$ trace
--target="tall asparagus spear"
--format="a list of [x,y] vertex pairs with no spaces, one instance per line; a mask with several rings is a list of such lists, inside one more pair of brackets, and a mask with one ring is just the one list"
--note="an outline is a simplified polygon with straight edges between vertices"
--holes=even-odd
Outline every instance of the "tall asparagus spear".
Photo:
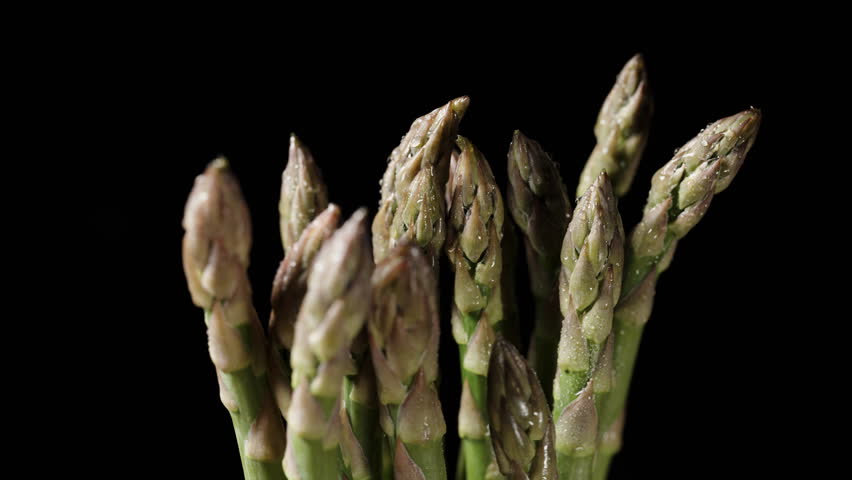
[[376,373],[385,431],[393,446],[394,478],[446,480],[447,476],[443,450],[443,439],[446,428],[435,384],[438,374],[439,316],[437,297],[437,283],[430,259],[408,240],[399,244],[377,265],[372,280],[374,313],[369,324],[370,350]]
[[653,106],[643,58],[638,53],[630,59],[618,75],[616,82],[606,99],[599,113],[594,131],[597,139],[597,143],[582,172],[576,193],[577,197],[581,196],[602,171],[606,171],[610,176],[616,196],[620,197],[628,192],[647,141]]
[[204,309],[208,332],[210,355],[217,371],[221,400],[230,413],[234,425],[246,479],[284,479],[281,462],[284,450],[284,428],[267,381],[265,336],[251,301],[251,291],[246,271],[248,265],[251,234],[249,213],[238,184],[231,174],[225,159],[220,158],[213,161],[202,175],[197,177],[184,212],[183,263],[189,289],[194,303]]
[[460,97],[433,111],[415,120],[399,145],[391,153],[382,182],[380,206],[372,225],[374,254],[376,261],[382,260],[401,238],[409,237],[429,255],[433,265],[437,265],[437,261],[446,236],[444,215],[445,211],[443,188],[447,181],[450,155],[459,122],[463,116],[469,103],[469,97]]
[[293,394],[288,413],[287,447],[284,462],[285,471],[291,480],[337,480],[342,467],[338,462],[338,446],[340,439],[340,407],[343,376],[352,369],[350,352],[353,340],[361,330],[368,315],[370,291],[369,281],[373,267],[366,227],[366,209],[360,209],[326,241],[318,253],[308,279],[308,288],[297,319],[291,359]]
[[578,480],[589,480],[592,474],[598,427],[595,395],[612,389],[612,357],[613,341],[611,335],[614,308],[619,298],[623,265],[624,232],[607,172],[601,172],[596,180],[579,199],[562,246],[562,267],[560,275],[560,305],[564,316],[560,336],[558,356],[558,372],[554,384],[554,402],[553,415],[556,426],[556,447],[560,477]]
[[272,310],[269,323],[270,343],[270,381],[280,412],[286,416],[291,396],[289,351],[293,348],[294,327],[298,313],[307,290],[308,275],[316,255],[322,245],[331,235],[337,227],[340,214],[339,208],[335,205],[331,204],[304,229],[297,242],[291,245],[280,265],[273,282],[271,302]]
[[511,480],[543,480],[558,479],[554,446],[554,428],[548,404],[537,376],[514,346],[500,336],[492,348],[488,376],[488,410],[490,422],[492,443],[497,463],[501,473]]
[[560,264],[559,258],[561,244],[571,215],[571,204],[557,165],[537,142],[516,131],[510,146],[508,157],[508,167],[509,181],[508,202],[513,219],[523,233],[532,291],[535,302],[535,325],[529,355],[530,360],[540,378],[549,379],[542,385],[548,400],[552,399],[552,385],[550,381],[555,375],[556,354],[561,317],[559,310],[557,287]]
[[459,434],[461,438],[467,480],[480,480],[485,478],[485,472],[491,461],[491,449],[488,433],[486,411],[487,375],[490,352],[495,333],[502,319],[502,303],[500,284],[502,266],[501,243],[504,215],[502,199],[489,165],[483,155],[466,138],[458,137],[457,143],[461,151],[454,171],[449,212],[447,254],[455,273],[452,324],[453,335],[460,348],[463,385],[459,419]]
[[[649,318],[653,304],[657,275],[670,264],[674,245],[694,227],[706,212],[714,196],[729,186],[754,142],[762,119],[759,110],[750,109],[710,124],[680,149],[670,161],[655,173],[642,219],[632,232],[625,248],[626,261],[621,300],[617,305],[614,316],[615,347],[614,360],[616,383],[604,402],[600,417],[602,430],[612,432],[623,410],[644,325]],[[608,464],[617,447],[606,450],[596,461],[596,478],[604,478]]]
[[282,174],[281,194],[279,204],[281,238],[285,253],[298,240],[302,232],[313,219],[327,207],[328,201],[327,189],[323,181],[321,173],[307,147],[293,134],[290,138],[289,157],[287,165]]

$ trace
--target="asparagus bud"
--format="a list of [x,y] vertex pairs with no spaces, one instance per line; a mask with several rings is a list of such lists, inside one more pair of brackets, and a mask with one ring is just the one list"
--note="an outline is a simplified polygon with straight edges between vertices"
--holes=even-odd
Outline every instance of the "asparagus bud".
[[488,406],[492,443],[498,466],[502,474],[512,479],[541,480],[557,478],[554,429],[547,401],[536,374],[519,353],[509,342],[501,338],[493,346],[488,375]]
[[[535,324],[529,354],[530,361],[541,378],[554,378],[558,332],[561,317],[556,293],[560,266],[560,248],[571,214],[571,205],[566,188],[559,173],[559,167],[537,142],[516,131],[511,142],[508,157],[509,188],[507,197],[510,211],[524,238],[531,287],[535,302]],[[543,387],[547,398],[551,400],[551,385],[548,380]]]
[[469,103],[469,97],[460,97],[414,121],[409,131],[390,155],[387,168],[382,180],[381,198],[378,211],[372,225],[374,250],[376,261],[381,261],[402,238],[412,238],[429,256],[433,265],[437,265],[437,258],[446,237],[444,218],[445,210],[443,188],[447,181],[450,155],[458,124],[465,112]]
[[618,75],[616,82],[606,99],[599,113],[594,131],[597,139],[597,143],[582,172],[576,193],[579,198],[595,180],[601,172],[605,171],[610,175],[615,195],[620,197],[626,194],[630,187],[647,141],[653,104],[648,85],[646,70],[642,56],[637,54],[630,59]]
[[293,134],[290,138],[289,156],[287,165],[283,171],[279,206],[281,238],[285,253],[298,240],[302,232],[306,227],[328,204],[327,190],[320,171],[307,147]]

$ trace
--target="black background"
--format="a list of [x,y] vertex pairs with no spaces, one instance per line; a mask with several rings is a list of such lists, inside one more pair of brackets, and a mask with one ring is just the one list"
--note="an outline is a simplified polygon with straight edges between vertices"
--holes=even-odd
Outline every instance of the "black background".
[[[110,358],[105,367],[109,392],[100,437],[122,439],[103,448],[133,456],[138,473],[168,472],[168,477],[197,477],[202,469],[214,478],[238,478],[240,467],[229,418],[219,401],[201,312],[191,304],[180,265],[181,212],[195,176],[218,154],[228,156],[252,213],[254,236],[250,272],[259,316],[267,318],[270,283],[281,257],[277,210],[281,172],[286,164],[289,133],[294,132],[309,146],[325,176],[331,200],[341,206],[346,217],[362,205],[375,214],[386,158],[414,119],[458,95],[470,95],[471,104],[459,130],[485,153],[504,192],[507,148],[514,128],[541,142],[559,163],[570,193],[595,140],[592,129],[598,110],[623,63],[636,52],[644,53],[656,106],[650,139],[630,194],[619,202],[626,229],[638,222],[652,174],[707,123],[755,105],[765,118],[756,143],[734,183],[716,198],[706,217],[680,244],[672,266],[659,283],[654,313],[645,331],[630,398],[624,448],[613,464],[612,479],[727,475],[735,458],[738,477],[761,473],[772,458],[763,451],[779,421],[779,384],[788,373],[769,365],[784,354],[782,319],[775,287],[789,273],[776,261],[788,236],[774,234],[790,212],[783,206],[765,208],[782,186],[780,162],[787,161],[781,124],[790,87],[778,72],[789,62],[789,48],[759,35],[729,36],[703,42],[579,41],[552,34],[519,41],[494,42],[479,37],[457,47],[448,33],[440,42],[399,40],[393,36],[363,45],[339,39],[328,46],[311,37],[239,41],[224,34],[162,42],[152,35],[120,47],[119,52],[76,59],[96,73],[79,80],[80,95],[69,100],[68,121],[74,108],[85,108],[96,120],[75,140],[92,154],[76,169],[85,186],[77,194],[86,201],[85,227],[96,233],[84,245],[100,269],[86,272],[111,294],[105,307],[92,308],[95,317],[111,334],[86,353],[95,358]],[[458,364],[447,317],[444,327],[442,399],[448,423],[447,461],[454,462]],[[527,293],[521,299],[522,318],[532,318]]]

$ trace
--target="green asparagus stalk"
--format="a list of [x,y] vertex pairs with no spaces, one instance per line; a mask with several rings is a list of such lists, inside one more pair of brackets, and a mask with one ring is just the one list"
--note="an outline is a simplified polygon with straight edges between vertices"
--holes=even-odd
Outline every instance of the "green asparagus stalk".
[[286,417],[292,393],[291,389],[289,353],[293,345],[294,327],[298,313],[307,290],[308,275],[316,255],[322,245],[331,235],[337,227],[340,214],[339,208],[335,205],[331,204],[304,229],[297,242],[291,245],[275,276],[273,283],[271,302],[272,310],[269,322],[270,344],[270,370],[269,379],[280,413]]
[[443,451],[443,439],[446,427],[437,393],[439,330],[439,316],[437,296],[437,283],[430,259],[410,241],[402,241],[377,265],[372,279],[373,295],[373,313],[369,325],[370,352],[375,369],[386,435],[392,447],[394,478],[429,479],[446,480],[447,474]]
[[460,97],[414,121],[409,131],[391,154],[381,184],[381,198],[379,208],[372,225],[374,254],[376,261],[381,261],[402,238],[412,238],[429,256],[434,266],[438,265],[438,259],[446,237],[444,196],[442,190],[447,181],[452,143],[455,137],[459,122],[463,116],[469,103],[469,97]]
[[610,177],[615,195],[620,197],[626,194],[630,187],[647,141],[653,106],[644,61],[641,55],[637,54],[630,59],[618,75],[616,82],[606,99],[599,113],[594,131],[597,143],[587,162],[581,175],[576,194],[581,196],[602,171],[606,171]]
[[341,450],[346,478],[354,480],[379,480],[382,476],[382,433],[379,427],[379,409],[375,376],[366,338],[366,331],[362,330],[361,334],[353,347],[352,353],[357,367],[354,374],[346,376],[344,381],[343,404],[340,413],[342,429]]
[[480,480],[484,478],[492,457],[487,425],[486,409],[487,377],[491,346],[502,319],[502,303],[500,284],[502,266],[501,243],[504,216],[502,198],[490,168],[484,156],[465,138],[459,136],[457,143],[461,151],[453,173],[447,246],[447,254],[455,274],[452,323],[453,335],[460,348],[463,386],[459,418],[459,434],[461,438],[467,480]]
[[[559,167],[541,147],[537,142],[516,131],[510,146],[508,157],[508,170],[509,180],[508,203],[511,215],[523,234],[532,291],[535,303],[535,326],[528,356],[540,379],[554,379],[558,338],[562,317],[559,310],[557,287],[560,265],[560,248],[571,214],[571,206],[567,191],[559,173]],[[552,398],[552,385],[549,380],[542,385],[549,402]]]
[[339,445],[341,437],[341,394],[344,376],[353,370],[351,354],[352,343],[361,330],[368,316],[370,304],[370,278],[373,267],[366,227],[366,209],[360,209],[324,243],[317,255],[308,277],[308,287],[296,322],[291,358],[293,394],[288,413],[287,447],[284,460],[285,471],[291,480],[337,480],[343,467],[339,460]]
[[[712,123],[681,148],[670,161],[655,173],[642,219],[632,232],[625,248],[626,263],[621,298],[614,313],[615,348],[614,352],[615,386],[604,402],[600,417],[602,431],[611,431],[623,411],[643,328],[651,313],[657,277],[671,262],[674,245],[690,231],[705,214],[714,196],[728,187],[739,170],[755,140],[761,120],[760,110],[750,109]],[[598,478],[604,478],[607,466],[616,447],[598,458],[596,469]]]
[[492,348],[488,374],[488,409],[492,443],[496,461],[501,473],[511,480],[548,480],[557,478],[554,427],[548,404],[536,373],[527,363],[514,346],[500,336]]
[[624,232],[607,172],[601,172],[596,180],[579,199],[562,246],[562,267],[560,275],[560,306],[564,316],[560,336],[557,362],[559,371],[555,378],[553,415],[556,426],[556,441],[557,459],[560,476],[578,480],[591,479],[598,428],[596,403],[597,395],[612,389],[612,360],[613,341],[611,334],[614,307],[620,295],[624,250]]
[[264,333],[251,300],[251,291],[247,274],[251,236],[249,213],[238,184],[231,174],[224,157],[212,162],[203,174],[197,177],[184,212],[183,265],[193,303],[205,311],[210,355],[217,372],[222,403],[230,413],[235,430],[245,478],[253,480],[284,479],[281,461],[284,451],[284,427],[267,380],[267,348]]
[[283,171],[279,206],[281,239],[285,254],[300,237],[302,232],[312,220],[324,210],[328,204],[327,190],[320,171],[307,147],[293,134],[290,138],[289,157],[287,165]]

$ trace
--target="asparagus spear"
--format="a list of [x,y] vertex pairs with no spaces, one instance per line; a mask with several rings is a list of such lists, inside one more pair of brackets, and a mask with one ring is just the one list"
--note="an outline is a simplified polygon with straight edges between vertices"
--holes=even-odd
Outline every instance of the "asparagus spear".
[[221,400],[230,413],[234,426],[246,479],[284,479],[281,462],[284,450],[284,429],[266,378],[266,339],[251,300],[251,291],[246,271],[248,265],[251,234],[249,213],[238,184],[231,174],[224,157],[213,161],[202,175],[198,176],[188,199],[184,215],[183,264],[188,286],[194,303],[205,310],[210,355],[217,372]]
[[630,187],[647,141],[653,106],[643,58],[638,53],[628,61],[619,74],[615,84],[606,99],[599,113],[594,130],[597,143],[587,162],[581,175],[576,194],[579,198],[596,179],[601,171],[606,171],[610,176],[616,196],[620,197],[626,194]]
[[564,318],[561,329],[558,354],[558,372],[554,384],[554,402],[553,415],[556,426],[556,445],[560,477],[580,480],[591,479],[597,433],[596,394],[609,391],[612,387],[612,372],[611,363],[613,344],[611,334],[614,307],[619,298],[622,277],[624,232],[607,172],[602,172],[579,200],[563,242],[560,281],[560,305]]
[[339,208],[335,205],[331,204],[304,229],[297,242],[290,247],[276,274],[273,284],[271,302],[272,310],[269,321],[270,343],[270,381],[280,412],[286,416],[291,396],[289,352],[293,345],[294,325],[307,289],[308,275],[316,255],[322,245],[331,235],[337,227],[340,214]]
[[308,277],[308,287],[297,320],[291,357],[293,395],[287,417],[289,422],[284,467],[288,477],[294,480],[316,480],[337,479],[342,468],[338,461],[338,446],[340,439],[340,407],[343,378],[352,368],[350,352],[353,341],[361,330],[368,315],[370,290],[369,280],[373,268],[366,228],[366,209],[360,209],[324,243],[317,255]]
[[377,262],[382,260],[401,238],[409,237],[429,255],[433,265],[437,266],[438,258],[446,236],[444,219],[445,209],[442,187],[447,183],[450,153],[459,122],[463,116],[469,103],[469,97],[460,97],[433,111],[415,120],[399,145],[391,153],[382,182],[380,206],[372,225],[374,254]]
[[517,265],[518,235],[513,222],[505,222],[503,240],[501,246],[503,269],[502,268],[501,285],[503,312],[503,336],[518,349],[522,348],[520,334],[520,319],[518,309],[515,278]]
[[500,336],[492,348],[488,374],[488,408],[491,431],[491,438],[496,460],[501,473],[511,480],[546,480],[558,478],[556,467],[556,454],[554,448],[554,428],[547,401],[536,373],[527,363],[514,346]]
[[281,239],[286,253],[298,239],[305,228],[328,204],[327,190],[320,171],[307,147],[293,134],[291,133],[288,164],[282,174],[281,194],[279,204]]
[[465,138],[459,136],[457,143],[461,151],[454,173],[450,198],[447,254],[455,274],[452,323],[453,335],[460,348],[463,386],[459,420],[459,434],[461,438],[467,480],[482,480],[491,460],[486,415],[486,381],[491,345],[502,318],[502,302],[500,290],[500,280],[502,267],[501,242],[504,216],[502,198],[490,168],[484,156]]
[[369,325],[369,336],[371,357],[375,368],[382,414],[388,421],[383,422],[385,433],[393,446],[394,456],[393,465],[395,478],[446,479],[447,475],[443,452],[443,438],[446,428],[435,383],[438,375],[439,317],[437,295],[437,281],[429,259],[420,249],[408,241],[402,241],[377,265],[372,279],[373,295],[373,313]]
[[548,379],[543,386],[548,401],[552,399],[552,386],[549,380],[555,376],[556,354],[561,317],[559,310],[557,287],[560,264],[560,247],[571,215],[571,205],[557,165],[537,142],[528,138],[519,131],[515,131],[508,155],[508,168],[509,180],[508,203],[513,219],[523,233],[532,291],[535,302],[535,325],[529,355],[530,360],[540,378]]
[[[626,261],[622,294],[614,315],[615,348],[614,353],[614,365],[617,382],[603,405],[600,418],[602,431],[609,431],[622,414],[643,329],[651,313],[657,277],[670,263],[675,244],[689,232],[705,214],[714,196],[729,186],[754,142],[762,119],[759,110],[752,108],[710,124],[680,149],[670,161],[655,173],[642,219],[632,232],[625,248]],[[603,478],[615,448],[600,456],[596,462],[596,478]]]

